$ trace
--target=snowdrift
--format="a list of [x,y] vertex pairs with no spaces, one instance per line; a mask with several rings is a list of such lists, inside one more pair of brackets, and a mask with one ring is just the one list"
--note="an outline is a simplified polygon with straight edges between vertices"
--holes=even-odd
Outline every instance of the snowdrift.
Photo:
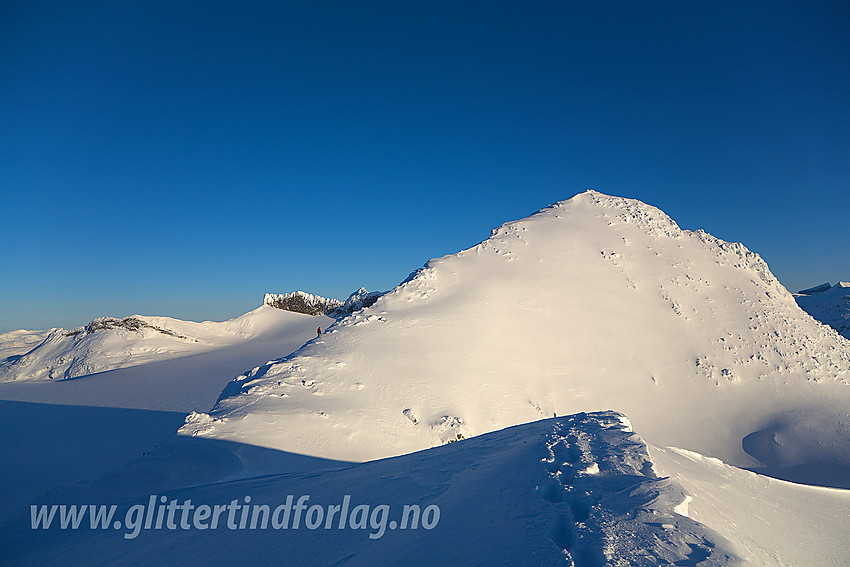
[[[614,408],[628,415],[639,432],[654,445],[685,447],[744,467],[765,465],[743,449],[742,440],[786,416],[812,411],[844,425],[822,433],[833,447],[846,447],[850,385],[850,343],[803,312],[759,256],[741,244],[722,241],[704,232],[683,230],[659,209],[635,200],[613,197],[590,191],[542,210],[528,218],[502,225],[478,246],[431,261],[369,307],[337,322],[323,335],[290,356],[256,368],[233,380],[210,413],[190,415],[180,433],[247,443],[331,459],[362,461],[407,453],[553,415]],[[847,452],[828,455],[839,470],[850,470]],[[794,421],[782,431],[787,440],[795,437]],[[819,462],[805,461],[794,466],[817,467]]]

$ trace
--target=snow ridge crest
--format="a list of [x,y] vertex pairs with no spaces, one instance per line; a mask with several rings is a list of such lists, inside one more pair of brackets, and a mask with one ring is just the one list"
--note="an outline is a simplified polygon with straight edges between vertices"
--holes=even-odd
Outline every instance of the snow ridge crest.
[[541,496],[554,506],[557,515],[548,535],[575,565],[685,565],[698,558],[706,565],[727,565],[739,563],[729,543],[717,533],[687,516],[687,503],[692,499],[682,488],[668,478],[658,477],[644,441],[632,432],[625,415],[612,411],[577,413],[557,420],[546,444],[548,455],[542,460],[552,483],[541,487]]

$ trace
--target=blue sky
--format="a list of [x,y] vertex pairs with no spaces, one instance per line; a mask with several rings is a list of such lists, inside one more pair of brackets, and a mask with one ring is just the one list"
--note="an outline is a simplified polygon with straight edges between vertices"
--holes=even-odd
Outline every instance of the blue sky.
[[358,287],[389,289],[428,259],[474,245],[493,228],[588,188],[643,200],[662,208],[684,228],[703,228],[723,239],[740,241],[761,254],[790,289],[849,278],[850,150],[850,5],[846,1],[792,2],[211,2],[47,2],[4,0],[0,9],[0,330],[80,325],[98,315],[161,314],[193,319],[223,319],[256,307],[266,291],[302,290],[342,298]]

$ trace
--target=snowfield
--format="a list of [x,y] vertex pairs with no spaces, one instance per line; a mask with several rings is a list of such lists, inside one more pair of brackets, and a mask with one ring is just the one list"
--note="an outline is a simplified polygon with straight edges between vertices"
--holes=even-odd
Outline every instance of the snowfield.
[[[55,329],[27,353],[24,334],[9,336],[0,395],[8,419],[0,422],[6,490],[0,517],[0,565],[197,564],[222,563],[314,565],[565,565],[574,567],[675,565],[850,566],[850,341],[806,313],[755,252],[699,231],[682,230],[659,209],[637,201],[589,191],[500,227],[480,245],[429,262],[385,294],[359,290],[343,303],[300,292],[267,295],[261,308],[224,323],[189,323],[163,317],[101,318],[73,332]],[[197,507],[236,506],[243,511],[211,529],[209,517],[144,528],[125,512],[191,500]],[[101,528],[62,529],[58,511],[51,528],[31,529],[55,505],[116,505],[116,522]],[[275,526],[288,496],[309,496],[298,525]],[[415,529],[400,529],[402,508],[437,511]],[[336,319],[281,310],[272,306],[327,313],[346,306]]]
[[[80,530],[30,529],[27,510],[3,525],[4,561],[10,564],[51,564],[60,556],[63,564],[144,564],[154,557],[163,565],[219,563],[233,557],[246,564],[331,565],[512,565],[639,566],[676,565],[835,566],[847,564],[847,518],[850,513],[850,492],[795,485],[758,476],[689,451],[649,447],[631,431],[625,417],[612,411],[541,420],[405,456],[330,469],[258,477],[212,484],[200,482],[193,488],[161,490],[150,484],[140,488],[135,498],[117,499],[109,493],[127,485],[108,480],[53,493],[37,502],[121,502],[119,519],[131,505],[146,506],[150,494],[201,506],[237,502],[276,509],[292,494],[294,500],[308,494],[308,505],[340,505],[348,494],[352,505],[390,506],[383,517],[367,510],[368,523],[351,514],[340,530],[338,518],[308,524],[305,516],[279,530],[261,510],[251,528],[254,511],[249,507],[244,529],[227,529],[224,521],[214,529],[186,529],[137,529],[92,529],[84,524]],[[398,529],[403,505],[439,506],[439,521],[428,528]],[[207,464],[196,452],[197,463]]]

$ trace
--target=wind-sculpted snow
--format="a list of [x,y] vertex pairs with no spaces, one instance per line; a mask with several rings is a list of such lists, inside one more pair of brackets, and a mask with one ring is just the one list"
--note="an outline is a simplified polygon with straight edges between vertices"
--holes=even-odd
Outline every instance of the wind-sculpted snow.
[[[712,529],[726,540],[745,565],[756,567],[842,567],[850,564],[850,548],[847,544],[849,533],[847,519],[850,515],[850,491],[795,484],[763,476],[731,466],[717,459],[681,448],[661,448],[650,444],[649,451],[656,472],[668,478],[686,492],[686,500],[674,510]],[[686,565],[700,563],[680,563]]]
[[[742,438],[768,426],[780,415],[816,406],[822,415],[843,415],[850,400],[850,343],[803,312],[759,257],[741,244],[724,242],[701,231],[682,230],[660,210],[638,201],[587,192],[495,229],[489,239],[467,250],[431,261],[369,307],[346,317],[292,355],[237,377],[209,414],[193,416],[180,433],[234,440],[327,458],[365,460],[401,454],[547,416],[614,407],[627,413],[645,438],[656,445],[686,447],[744,467],[764,465],[742,449]],[[841,431],[823,432],[836,447],[849,442]]]
[[847,442],[850,437],[850,413],[822,412],[817,408],[809,408],[804,411],[788,412],[777,416],[762,428],[744,437],[742,444],[745,451],[763,463],[765,471],[774,476],[791,481],[850,489],[850,453]]
[[730,565],[739,563],[722,537],[687,517],[682,507],[691,497],[668,478],[659,478],[655,472],[645,444],[631,429],[626,417],[610,411],[570,416],[558,421],[547,443],[548,455],[544,461],[553,483],[543,487],[543,497],[558,508],[559,513],[549,535],[565,553],[568,565],[581,566],[621,565],[629,567],[667,565]]
[[839,282],[833,286],[827,283],[805,290],[800,291],[795,297],[798,304],[815,319],[833,328],[844,337],[850,340],[850,282]]

